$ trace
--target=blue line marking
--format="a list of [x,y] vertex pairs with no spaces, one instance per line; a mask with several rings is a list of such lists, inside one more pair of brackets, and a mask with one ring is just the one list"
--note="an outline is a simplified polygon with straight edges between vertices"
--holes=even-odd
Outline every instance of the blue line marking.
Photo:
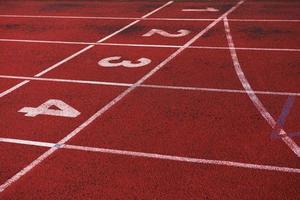
[[61,144],[56,144],[52,147],[59,148],[63,145]]
[[[283,127],[285,123],[286,119],[288,116],[292,108],[295,101],[295,96],[288,96],[288,97],[283,107],[280,115],[277,121],[277,123],[279,127]],[[280,135],[278,134],[278,130],[274,129],[271,134],[271,139],[276,139],[280,138]],[[300,132],[295,132],[291,133],[286,133],[291,137],[295,137],[300,136]]]

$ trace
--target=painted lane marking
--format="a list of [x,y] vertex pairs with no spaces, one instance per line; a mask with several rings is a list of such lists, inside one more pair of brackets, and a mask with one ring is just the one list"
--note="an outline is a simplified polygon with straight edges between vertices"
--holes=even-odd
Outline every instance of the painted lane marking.
[[[107,104],[95,113],[89,118],[66,136],[60,140],[57,144],[63,145],[78,134],[82,130],[93,122],[99,117],[101,116],[108,110],[134,90],[164,66],[186,49],[193,43],[226,17],[229,14],[239,7],[245,0],[241,0],[234,6],[218,18],[218,19],[211,23],[204,29],[196,35],[181,47],[164,60],[159,64],[130,87],[121,93]],[[52,147],[36,159],[31,163],[18,172],[1,185],[0,186],[0,192],[2,192],[12,184],[18,180],[46,159],[55,152],[59,148],[55,147]]]
[[[151,88],[165,89],[182,90],[202,91],[209,92],[216,92],[216,93],[220,92],[225,93],[236,93],[245,94],[250,93],[266,95],[271,95],[290,96],[300,96],[300,93],[281,92],[271,91],[248,91],[236,89],[217,88],[213,88],[195,87],[175,86],[163,85],[154,85],[144,84],[140,86],[142,87]],[[1,79],[1,74],[0,77]]]
[[[49,67],[35,75],[35,77],[39,77],[58,67],[63,64],[82,54],[83,53],[96,46],[95,44],[92,44],[76,52],[68,57]],[[127,25],[111,34],[97,41],[96,43],[101,43],[107,40],[125,30],[136,24],[142,20],[137,20]],[[18,84],[1,93],[0,94],[0,98],[14,91],[24,85],[28,83],[28,81],[24,82]],[[160,7],[156,9],[141,17],[142,19],[147,17],[157,12],[167,6],[173,3],[173,1],[169,1]]]
[[[53,44],[57,44],[78,45],[87,45],[108,46],[118,46],[135,47],[164,48],[180,48],[180,46],[178,45],[168,45],[148,44],[139,44],[119,43],[108,43],[102,42],[104,43],[83,42],[62,41],[58,41],[40,40],[33,40],[13,39],[8,39],[2,38],[1,40],[0,38],[0,42],[11,42],[30,43],[34,43]],[[238,47],[234,48],[237,50],[256,51],[279,51],[296,52],[300,52],[300,49],[290,48],[267,48],[261,47],[254,48],[256,47]],[[190,46],[187,48],[192,49],[203,49],[222,50],[226,50],[231,49],[230,47],[210,46]]]
[[18,144],[34,146],[42,147],[46,147],[50,148],[55,146],[55,143],[43,142],[27,140],[20,139],[8,138],[0,138],[0,142],[7,143]]
[[[248,91],[236,89],[216,88],[194,87],[182,86],[160,85],[146,84],[142,84],[138,87],[150,88],[165,89],[178,90],[195,91],[214,92],[219,93],[217,92],[224,93],[238,93],[245,94],[248,92],[252,92],[256,94],[270,95],[287,96],[300,96],[300,92],[298,93],[292,92],[288,92],[266,91]],[[0,75],[0,78],[7,79],[27,80],[34,81],[59,82],[78,84],[102,85],[112,86],[123,87],[129,87],[133,85],[129,83],[111,82],[96,81],[82,80],[62,79],[52,78],[34,77],[20,76]]]
[[183,12],[218,12],[219,10],[215,8],[211,7],[206,7],[208,8],[200,9],[182,9]]
[[[284,127],[285,122],[292,108],[295,101],[295,96],[288,96],[288,97],[283,107],[280,115],[277,121],[278,127]],[[272,133],[271,134],[271,139],[279,139],[280,137],[280,135],[278,133],[278,129],[273,129]],[[296,137],[300,136],[300,132],[289,132],[286,134],[290,137]]]
[[124,66],[122,67],[131,68],[137,68],[142,67],[151,63],[151,60],[147,58],[141,58],[134,62],[127,60],[123,60],[120,62],[115,62],[118,61],[123,57],[119,56],[114,56],[112,57],[104,58],[99,61],[98,64],[99,66],[112,68],[117,67]]
[[9,94],[19,88],[25,85],[31,81],[28,80],[24,80],[26,81],[23,81],[6,90],[0,93],[0,98]]
[[[217,20],[214,18],[154,18],[148,17],[148,18],[128,17],[103,17],[83,16],[65,16],[53,15],[55,16],[47,15],[0,15],[0,18],[44,18],[65,19],[87,19],[114,20],[132,20],[153,21],[212,21]],[[231,18],[233,19],[228,19],[228,21],[239,22],[292,22],[299,23],[300,19],[247,19]]]
[[285,121],[289,114],[291,109],[292,109],[295,99],[295,97],[293,96],[289,96],[286,101],[283,107],[280,115],[277,121],[277,125],[279,126],[274,129],[273,130],[271,134],[271,139],[280,138],[279,132],[281,127],[284,127]]
[[[81,113],[77,110],[64,102],[62,100],[54,99],[49,99],[49,100],[37,107],[25,107],[19,110],[18,112],[25,113],[25,116],[30,117],[35,117],[39,115],[46,115],[62,117],[74,118],[80,115]],[[54,109],[50,107],[55,107],[55,109]]]
[[298,168],[283,167],[268,165],[248,163],[237,162],[233,161],[221,160],[216,160],[196,158],[187,157],[161,154],[131,151],[114,149],[105,148],[91,147],[75,145],[70,145],[66,144],[62,145],[53,143],[25,140],[9,138],[0,138],[0,142],[7,143],[34,146],[52,148],[56,147],[57,148],[68,149],[73,150],[93,152],[98,153],[102,153],[118,155],[127,156],[147,158],[155,159],[168,160],[173,161],[190,163],[199,164],[218,165],[220,166],[235,167],[248,169],[273,171],[291,173],[300,173],[300,169]]
[[164,37],[175,38],[182,37],[186,36],[191,33],[191,31],[183,29],[178,30],[177,33],[169,33],[163,30],[159,29],[151,29],[151,30],[143,35],[143,37],[150,37],[156,34],[158,34]]
[[[123,87],[129,87],[133,85],[133,84],[124,83],[112,82],[95,81],[83,80],[78,80],[62,79],[52,78],[34,77],[16,76],[4,75],[0,75],[0,78],[11,79],[23,80],[38,81],[58,82],[73,83],[85,84],[98,85],[118,86]],[[300,96],[300,93],[299,94]]]
[[[223,21],[227,40],[228,42],[228,46],[231,47],[230,52],[232,59],[234,68],[239,79],[242,85],[247,92],[247,94],[254,105],[259,112],[262,116],[268,123],[271,127],[273,129],[277,128],[277,124],[275,120],[267,110],[263,104],[257,96],[253,93],[253,90],[250,84],[246,78],[244,73],[240,65],[235,48],[230,30],[229,24],[226,16]],[[280,128],[279,133],[278,133],[284,142],[297,156],[298,157],[300,157],[300,149],[298,145],[292,140],[282,128]]]
[[[22,177],[29,172],[36,166],[46,159],[58,149],[58,147],[56,146],[51,148],[45,152],[32,162],[0,185],[0,193],[2,192],[12,184],[17,181]],[[108,104],[101,109],[89,118],[82,124],[70,133],[64,138],[57,143],[60,145],[62,145],[67,141],[77,134],[80,130],[84,128],[91,123],[100,115],[110,108],[112,106],[119,100],[128,94],[123,92],[119,96],[114,99]],[[57,67],[61,64],[68,61],[86,51],[91,48],[95,46],[96,45],[89,45],[81,50],[52,66],[36,75],[34,77],[38,77]],[[139,22],[141,20],[137,20],[133,22],[115,32],[100,40],[97,42],[102,42],[109,38],[134,25]],[[158,8],[147,14],[141,18],[145,18],[156,12],[173,3],[173,1],[169,1]],[[23,81],[23,82],[19,84],[25,84],[29,82],[30,81]],[[12,92],[14,90],[8,89]],[[127,91],[129,93],[130,91],[126,90],[125,92]],[[6,92],[4,90],[4,92],[2,94]],[[1,93],[0,96],[1,98]]]

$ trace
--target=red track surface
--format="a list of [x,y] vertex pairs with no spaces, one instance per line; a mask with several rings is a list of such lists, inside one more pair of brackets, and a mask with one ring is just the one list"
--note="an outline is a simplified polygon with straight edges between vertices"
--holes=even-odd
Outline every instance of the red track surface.
[[[32,43],[19,43],[1,42],[1,47],[0,52],[3,59],[0,59],[1,71],[2,74],[13,75],[27,76],[31,76],[45,69],[54,64],[58,61],[63,59],[73,53],[81,49],[82,47],[78,45],[71,45],[49,44],[44,45]],[[57,49],[61,49],[58,52]]]
[[[289,135],[294,145],[300,145],[299,101],[300,71],[299,27],[300,19],[300,3],[295,1],[249,1],[237,6],[237,1],[181,2],[111,1],[98,2],[94,1],[0,1],[0,199],[208,199],[300,199],[300,165],[299,158],[281,137],[272,138],[272,132],[282,129]],[[75,118],[42,114],[31,118],[19,110],[29,107],[37,108],[50,99],[63,101],[81,113]],[[102,67],[98,61],[120,55],[121,60],[110,61],[114,64],[126,59],[136,64],[140,58],[148,59],[149,63],[136,68],[128,68],[124,63],[117,67]],[[152,29],[159,29],[175,35],[179,29],[189,30],[189,34],[181,37],[167,37],[157,33],[149,37],[142,37]],[[216,8],[219,12],[185,11],[181,9],[204,9],[208,7]],[[229,20],[230,32],[225,33],[223,21],[226,16]],[[235,49],[228,50],[228,45],[235,45],[238,61],[234,57]],[[244,91],[247,84],[251,85],[252,91]],[[249,84],[241,78],[243,72]],[[49,109],[58,109],[56,104]],[[272,119],[277,122],[272,128]],[[234,43],[230,44],[230,35]],[[242,72],[238,72],[239,65]]]

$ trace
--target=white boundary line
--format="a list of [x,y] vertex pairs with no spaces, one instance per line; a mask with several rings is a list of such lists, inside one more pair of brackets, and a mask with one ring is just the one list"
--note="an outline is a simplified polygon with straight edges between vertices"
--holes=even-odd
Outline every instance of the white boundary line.
[[[106,105],[99,110],[93,115],[57,143],[59,145],[64,145],[68,141],[79,133],[83,129],[90,124],[104,113],[130,93],[143,83],[146,80],[159,70],[166,64],[178,55],[199,38],[212,28],[218,23],[225,17],[232,12],[242,4],[244,0],[240,1],[234,6],[218,18],[218,19],[211,23],[204,29],[195,36],[185,44],[173,53],[163,61],[134,84],[127,89],[116,97]],[[0,192],[2,192],[13,183],[20,179],[23,176],[29,172],[35,167],[55,152],[59,148],[55,147],[52,147],[35,160],[13,176],[0,186]]]
[[[192,18],[150,18],[152,17],[147,18],[127,17],[110,17],[82,16],[69,16],[49,15],[0,15],[0,18],[38,18],[59,19],[81,19],[102,20],[136,20],[157,21],[213,21],[217,19],[211,18],[201,18],[196,19]],[[300,19],[241,19],[235,18],[237,19],[228,19],[229,21],[236,22],[292,22],[296,23],[300,22]]]
[[[32,43],[53,44],[74,45],[86,45],[107,46],[116,46],[137,47],[143,47],[148,48],[146,47],[153,48],[180,48],[180,46],[178,45],[170,45],[150,44],[140,44],[120,43],[107,43],[103,42],[103,43],[82,42],[62,41],[42,40],[36,40],[16,39],[10,39],[0,38],[0,42],[13,42],[28,43]],[[300,49],[290,48],[267,48],[261,47],[263,48],[257,47],[237,47],[234,49],[238,50],[259,51],[281,51],[296,52],[300,52]],[[194,49],[203,49],[222,50],[226,50],[230,49],[230,47],[210,46],[190,46],[187,48]]]
[[[95,45],[96,44],[92,44],[80,50],[66,58],[55,64],[47,68],[34,76],[35,77],[39,77],[56,68],[81,54],[94,47]],[[141,21],[142,20],[137,20],[127,25],[111,34],[103,38],[96,42],[96,43],[100,43],[103,42],[108,39],[123,31]],[[12,92],[22,86],[28,83],[28,81],[25,81],[1,93],[0,94],[0,98]],[[170,1],[164,4],[164,5],[141,17],[142,19],[147,17],[151,15],[169,5],[173,3],[173,1]]]
[[299,157],[300,157],[300,149],[298,145],[291,139],[283,129],[282,127],[278,127],[276,121],[268,111],[258,97],[253,93],[253,90],[244,73],[241,67],[235,50],[233,41],[227,17],[225,17],[223,21],[224,21],[224,25],[226,36],[228,42],[228,46],[231,47],[230,52],[235,70],[238,77],[242,85],[247,92],[248,96],[262,116],[268,123],[272,128],[272,129],[276,129],[276,127],[279,131],[279,135],[282,137],[281,138],[290,149]]
[[300,174],[300,169],[298,168],[283,167],[277,166],[259,164],[245,163],[232,161],[222,160],[218,160],[204,159],[187,157],[179,156],[168,155],[155,153],[151,153],[131,151],[114,149],[105,148],[91,147],[75,145],[71,145],[65,144],[61,145],[53,143],[25,140],[9,138],[0,138],[0,142],[6,143],[26,145],[33,146],[51,148],[57,148],[74,150],[101,153],[118,155],[127,156],[138,157],[155,159],[166,160],[189,163],[200,164],[217,165],[221,166],[234,167],[250,169],[259,170],[264,170],[281,172],[290,173],[295,173]]
[[[252,92],[256,94],[268,95],[289,96],[300,96],[300,92],[288,92],[266,91],[248,91],[236,89],[216,88],[193,87],[187,86],[181,86],[159,85],[147,84],[143,84],[138,87],[150,88],[178,90],[195,91],[211,92],[228,93],[238,93],[245,94],[248,92]],[[14,79],[21,80],[36,81],[57,82],[82,84],[99,85],[113,86],[124,87],[130,87],[134,84],[126,83],[114,82],[98,81],[82,80],[64,79],[35,77],[19,76],[4,75],[0,75],[0,79]]]
[[98,81],[80,80],[62,79],[51,78],[35,77],[17,76],[4,75],[0,75],[0,78],[7,79],[27,80],[34,81],[39,81],[56,82],[73,83],[85,84],[98,85],[118,86],[125,87],[129,87],[133,85],[133,84],[128,83],[110,82]]
[[228,19],[228,21],[235,22],[290,22],[299,23],[300,21],[300,20],[296,19]]

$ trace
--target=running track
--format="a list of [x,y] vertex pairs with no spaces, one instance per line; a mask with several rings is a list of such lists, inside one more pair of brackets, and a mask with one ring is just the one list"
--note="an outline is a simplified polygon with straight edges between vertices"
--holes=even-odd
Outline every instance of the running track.
[[212,199],[299,199],[300,187],[300,87],[300,3],[296,1],[254,1],[212,1],[8,1],[0,1],[0,199]]

